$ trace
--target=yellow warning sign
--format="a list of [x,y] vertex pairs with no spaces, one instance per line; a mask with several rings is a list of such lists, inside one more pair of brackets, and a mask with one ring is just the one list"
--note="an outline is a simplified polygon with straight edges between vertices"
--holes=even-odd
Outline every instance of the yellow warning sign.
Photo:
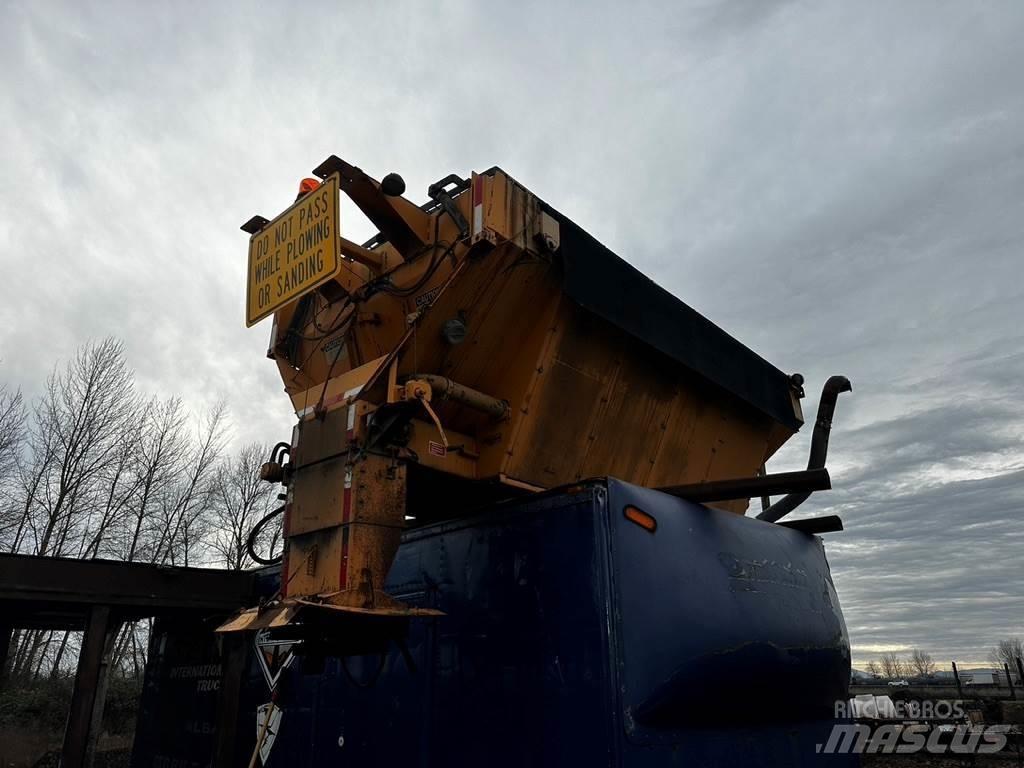
[[306,195],[250,238],[248,261],[246,325],[251,326],[283,306],[336,276],[341,268],[339,249],[339,177],[333,174],[315,190]]

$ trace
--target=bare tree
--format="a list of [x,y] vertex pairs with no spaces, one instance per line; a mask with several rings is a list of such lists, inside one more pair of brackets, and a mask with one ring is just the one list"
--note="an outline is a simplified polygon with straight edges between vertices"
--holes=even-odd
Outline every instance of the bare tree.
[[122,558],[129,561],[153,561],[159,533],[159,521],[155,520],[154,511],[168,485],[174,482],[183,467],[186,458],[187,438],[185,432],[185,417],[180,401],[175,398],[163,401],[154,398],[146,402],[141,411],[141,425],[132,462],[135,479],[135,491],[128,505],[128,513],[122,517],[123,526],[120,544]]
[[[122,345],[113,338],[83,346],[70,362],[52,372],[42,396],[34,405],[18,463],[17,483],[10,508],[6,549],[40,555],[71,556],[80,554],[91,516],[101,496],[103,475],[117,454],[135,413],[134,377],[124,360]],[[63,633],[25,631],[17,634],[12,674],[30,677],[38,676],[46,663],[59,663],[68,637]]]
[[26,414],[21,391],[9,391],[6,385],[0,385],[0,547],[6,550],[10,548],[16,534],[20,517],[16,494],[19,461],[24,433]]
[[1010,637],[999,641],[995,647],[991,649],[989,657],[991,663],[999,669],[1005,664],[1009,666],[1011,671],[1015,670],[1018,658],[1024,659],[1024,641],[1019,637]]
[[33,424],[31,429],[27,430],[26,445],[19,456],[16,484],[10,504],[10,513],[8,523],[11,534],[4,547],[7,551],[13,553],[23,551],[32,529],[31,518],[43,489],[44,482],[51,474],[57,459],[56,442],[53,438],[49,423],[39,424],[40,409],[36,408],[33,412]]
[[89,511],[99,499],[100,481],[104,472],[117,457],[124,434],[137,414],[133,375],[125,362],[121,343],[113,338],[84,346],[63,370],[50,375],[45,393],[35,409],[33,434],[30,443],[30,481],[26,487],[25,509],[30,538],[19,543],[39,555],[58,555],[78,554],[76,534],[80,534]]
[[20,391],[9,391],[6,385],[0,385],[0,475],[5,476],[9,475],[14,468],[20,444],[23,434],[26,416],[22,395]]
[[881,669],[878,662],[874,660],[868,662],[866,666],[866,671],[873,676],[877,677],[881,676]]
[[104,556],[117,556],[117,547],[110,534],[128,513],[129,505],[134,498],[141,482],[140,476],[134,471],[141,432],[141,423],[136,423],[135,429],[126,429],[114,460],[109,464],[102,480],[104,489],[102,506],[97,506],[90,517],[87,535],[82,538],[81,558],[96,558]]
[[[275,500],[275,487],[259,479],[259,469],[269,452],[266,446],[252,443],[245,446],[232,458],[222,464],[216,476],[213,504],[214,518],[210,547],[221,562],[231,569],[241,569],[252,564],[247,549],[247,540],[252,529],[273,507]],[[276,531],[259,543],[269,551],[277,544]]]
[[919,649],[914,649],[911,654],[909,661],[909,668],[912,673],[919,677],[929,677],[935,673],[936,666],[931,655]]
[[[84,345],[68,363],[55,367],[41,396],[27,410],[20,394],[0,385],[0,547],[3,551],[52,556],[118,559],[176,565],[210,560],[211,552],[228,567],[242,568],[251,564],[245,546],[250,529],[274,504],[274,488],[257,480],[266,449],[251,444],[225,462],[226,407],[220,402],[197,424],[178,398],[140,398],[120,342],[110,339]],[[25,679],[60,676],[74,660],[81,637],[64,631],[22,630],[14,634],[8,659],[11,675]],[[140,677],[144,666],[150,622],[130,622],[123,626],[113,647],[112,667],[124,676]],[[272,529],[261,543],[263,552],[278,546],[278,532]]]
[[880,658],[880,662],[884,676],[892,679],[901,678],[907,675],[907,666],[903,660],[894,652],[890,651],[883,654]]
[[[214,474],[220,458],[224,439],[225,407],[220,403],[208,415],[192,439],[180,401],[172,399],[165,401],[152,400],[145,409],[147,414],[138,449],[136,491],[121,544],[123,558],[155,563],[188,565],[193,553],[201,544],[190,534],[204,530],[200,519],[209,514]],[[138,677],[144,664],[145,650],[148,645],[149,622],[128,622],[123,626],[114,646],[111,662],[125,674]]]
[[154,563],[189,565],[204,545],[203,537],[208,533],[208,521],[213,515],[213,501],[216,490],[216,472],[221,460],[225,442],[226,406],[220,401],[206,416],[196,435],[196,441],[189,450],[184,471],[180,473],[175,483],[168,486],[160,508],[161,533],[156,546]]

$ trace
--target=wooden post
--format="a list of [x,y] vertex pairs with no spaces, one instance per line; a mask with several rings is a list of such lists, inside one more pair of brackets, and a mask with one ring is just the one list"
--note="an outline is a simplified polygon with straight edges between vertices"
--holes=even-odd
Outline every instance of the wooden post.
[[2,690],[6,682],[7,674],[7,664],[11,640],[13,632],[13,628],[7,624],[0,624],[0,690]]
[[1009,692],[1011,700],[1016,700],[1016,694],[1014,685],[1009,665],[1008,663],[1004,663],[1004,671],[1006,676],[1007,684],[1009,688]]
[[92,768],[95,752],[102,729],[102,724],[109,682],[109,667],[115,644],[122,624],[118,621],[110,621],[108,624],[97,684],[87,743],[85,764],[86,768]]
[[78,662],[72,697],[62,750],[61,768],[85,768],[87,761],[87,753],[101,676],[104,670],[104,655],[107,649],[110,626],[110,606],[93,605],[90,609]]
[[958,692],[958,698],[963,698],[962,687],[960,678],[958,672],[957,666],[955,661],[951,662],[953,674],[955,679]]

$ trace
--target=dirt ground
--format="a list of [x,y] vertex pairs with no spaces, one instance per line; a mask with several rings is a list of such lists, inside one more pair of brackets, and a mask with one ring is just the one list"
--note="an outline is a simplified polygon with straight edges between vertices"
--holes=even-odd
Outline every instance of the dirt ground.
[[[27,727],[0,726],[0,768],[44,768],[51,765],[56,767],[62,739],[62,733],[46,733]],[[131,737],[104,734],[100,740],[94,764],[95,768],[117,768],[127,765],[131,747]]]
[[48,752],[60,748],[61,744],[60,734],[51,734],[27,727],[0,726],[0,765],[4,768],[25,768],[32,765]]

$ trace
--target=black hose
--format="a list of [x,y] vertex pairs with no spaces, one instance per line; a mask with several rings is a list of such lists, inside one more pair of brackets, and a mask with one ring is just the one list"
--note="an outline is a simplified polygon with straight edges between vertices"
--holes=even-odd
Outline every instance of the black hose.
[[291,444],[283,441],[276,444],[272,449],[271,454],[269,459],[270,463],[283,463],[280,458],[284,454],[290,454],[291,450]]
[[397,298],[406,298],[416,293],[424,287],[447,257],[451,254],[455,247],[455,243],[449,244],[438,257],[438,250],[442,247],[439,242],[433,246],[435,250],[430,263],[422,276],[413,285],[402,288],[393,286],[384,281],[375,289]]
[[256,552],[255,548],[256,540],[267,523],[285,510],[286,505],[281,505],[266,515],[257,522],[250,532],[246,543],[246,547],[248,554],[252,560],[261,565],[275,565],[282,562],[283,555],[268,559],[261,556]]

